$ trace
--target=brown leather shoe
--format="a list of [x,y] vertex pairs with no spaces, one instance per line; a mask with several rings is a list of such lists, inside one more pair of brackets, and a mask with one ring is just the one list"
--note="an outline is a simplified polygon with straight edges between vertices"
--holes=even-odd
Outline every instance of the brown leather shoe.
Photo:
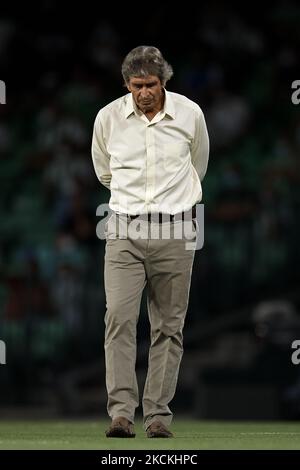
[[163,423],[157,420],[156,419],[147,429],[147,437],[150,438],[165,438],[174,437],[173,435]]
[[134,428],[133,424],[127,419],[123,417],[120,416],[112,420],[111,424],[109,428],[105,433],[107,437],[127,438],[131,438],[135,437]]

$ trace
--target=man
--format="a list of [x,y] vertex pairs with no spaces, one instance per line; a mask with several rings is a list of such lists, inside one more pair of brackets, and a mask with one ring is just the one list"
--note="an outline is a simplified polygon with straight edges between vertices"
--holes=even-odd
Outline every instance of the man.
[[[143,396],[144,427],[148,437],[173,437],[169,427],[173,415],[168,405],[174,396],[183,349],[182,333],[188,302],[194,251],[187,248],[187,242],[197,238],[197,224],[195,220],[195,206],[202,198],[201,181],[206,173],[209,149],[208,135],[203,113],[197,104],[183,96],[166,90],[165,85],[173,74],[172,68],[164,59],[160,51],[156,47],[140,46],[128,53],[122,65],[122,74],[129,93],[109,104],[99,111],[95,121],[92,148],[92,154],[95,171],[101,183],[111,191],[109,206],[113,212],[106,226],[106,245],[104,283],[107,302],[105,340],[106,382],[108,397],[107,409],[112,421],[106,433],[107,437],[134,437],[134,417],[139,401],[135,368],[136,356],[136,328],[143,289],[147,283],[147,302],[151,331],[148,371]],[[192,212],[193,219],[186,231],[185,215]],[[183,222],[185,235],[179,237],[174,234]],[[165,237],[160,234],[166,228],[170,228],[170,236]]]

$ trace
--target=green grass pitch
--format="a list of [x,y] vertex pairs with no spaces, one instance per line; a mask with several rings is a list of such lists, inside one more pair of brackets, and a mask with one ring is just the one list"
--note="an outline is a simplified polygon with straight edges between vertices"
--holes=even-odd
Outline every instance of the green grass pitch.
[[242,421],[234,422],[193,421],[177,419],[171,427],[176,437],[169,439],[148,439],[143,430],[141,421],[135,424],[136,438],[127,439],[113,438],[106,438],[104,432],[109,424],[109,420],[89,421],[37,421],[33,422],[25,421],[0,421],[0,449],[33,449],[37,450],[50,449],[68,449],[135,450],[139,449],[148,450],[186,450],[191,449],[198,450],[233,449],[237,450],[252,449],[278,450],[293,449],[300,449],[300,422],[248,422]]

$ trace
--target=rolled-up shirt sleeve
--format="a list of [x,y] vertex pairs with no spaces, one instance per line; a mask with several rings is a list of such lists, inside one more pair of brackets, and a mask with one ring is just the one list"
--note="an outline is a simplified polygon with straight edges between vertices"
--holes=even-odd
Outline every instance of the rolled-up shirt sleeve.
[[93,132],[92,143],[92,148],[91,150],[93,163],[96,174],[99,180],[106,188],[110,189],[111,176],[110,165],[110,156],[106,149],[105,140],[103,134],[103,126],[100,118],[100,114],[98,114],[95,120]]
[[195,134],[191,149],[192,163],[196,170],[201,182],[203,180],[207,170],[209,155],[209,138],[206,124],[203,112],[199,109],[200,112],[196,114]]

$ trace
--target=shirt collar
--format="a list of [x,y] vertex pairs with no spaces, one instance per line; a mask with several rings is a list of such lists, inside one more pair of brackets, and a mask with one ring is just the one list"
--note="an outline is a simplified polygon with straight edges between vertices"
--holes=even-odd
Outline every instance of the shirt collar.
[[176,116],[175,109],[171,94],[165,89],[164,88],[165,93],[164,112],[173,119],[175,119]]
[[[175,119],[175,114],[176,116],[174,104],[172,100],[172,98],[169,92],[165,89],[164,90],[165,94],[165,98],[164,107],[162,111],[173,119]],[[134,113],[139,114],[139,112],[134,102],[133,97],[131,93],[129,93],[128,95],[127,93],[127,98],[125,106],[125,118],[127,119],[130,115]]]
[[131,93],[130,93],[126,95],[125,113],[125,118],[127,119],[131,114],[135,112],[135,107],[133,97]]

